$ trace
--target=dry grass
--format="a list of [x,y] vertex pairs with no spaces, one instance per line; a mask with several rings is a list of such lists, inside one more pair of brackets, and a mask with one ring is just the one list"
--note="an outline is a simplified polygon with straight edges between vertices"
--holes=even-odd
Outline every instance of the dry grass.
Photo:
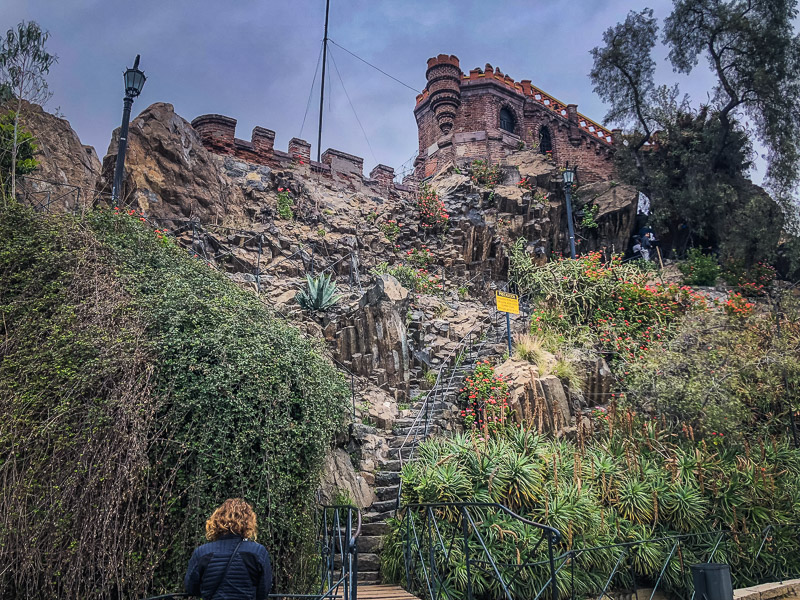
[[552,372],[552,356],[545,349],[541,338],[528,334],[524,334],[517,337],[514,343],[514,350],[516,355],[525,360],[536,365],[541,377]]

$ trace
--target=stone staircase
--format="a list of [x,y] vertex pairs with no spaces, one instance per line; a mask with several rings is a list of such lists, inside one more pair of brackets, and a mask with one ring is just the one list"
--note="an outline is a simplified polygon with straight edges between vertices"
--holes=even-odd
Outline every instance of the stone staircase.
[[498,353],[494,346],[502,334],[490,321],[485,336],[470,346],[462,342],[451,362],[456,366],[443,368],[438,383],[408,410],[408,414],[395,421],[392,432],[385,435],[389,449],[386,456],[378,459],[379,469],[375,474],[375,492],[377,499],[363,514],[361,534],[358,539],[359,563],[358,581],[366,584],[376,584],[380,582],[380,554],[384,535],[390,530],[386,520],[393,515],[397,508],[402,464],[413,458],[416,447],[430,436],[452,431],[457,427],[459,412],[457,401],[464,377],[473,371],[476,363]]

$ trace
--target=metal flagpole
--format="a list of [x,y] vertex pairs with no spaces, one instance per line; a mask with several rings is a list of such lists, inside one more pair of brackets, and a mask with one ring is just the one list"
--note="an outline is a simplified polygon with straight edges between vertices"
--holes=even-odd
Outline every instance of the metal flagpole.
[[324,33],[323,46],[322,69],[321,87],[318,132],[317,157],[317,162],[320,162],[321,158],[321,140],[323,120],[324,88],[326,67],[326,63],[328,36],[329,10],[330,0],[326,0],[326,9]]

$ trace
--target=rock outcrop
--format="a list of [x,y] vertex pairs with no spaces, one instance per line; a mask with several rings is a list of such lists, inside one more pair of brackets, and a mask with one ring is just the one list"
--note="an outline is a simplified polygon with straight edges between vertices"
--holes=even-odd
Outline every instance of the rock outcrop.
[[582,228],[578,231],[585,240],[579,247],[580,252],[605,248],[610,252],[623,253],[627,250],[635,224],[638,204],[638,192],[633,186],[618,184],[612,181],[604,181],[578,187],[575,191],[575,209],[580,215],[590,204],[597,207],[594,219],[597,224],[597,228]]
[[[40,202],[54,200],[50,208],[63,210],[76,208],[76,204],[90,204],[100,172],[101,165],[94,148],[83,144],[67,120],[58,117],[43,110],[41,106],[24,102],[21,114],[21,123],[35,138],[38,150],[35,156],[38,166],[29,179],[17,187],[21,192],[30,191],[33,195],[33,200]],[[2,110],[13,108],[5,105]]]
[[571,425],[574,419],[564,386],[559,378],[550,374],[541,374],[537,366],[525,360],[511,357],[495,369],[495,374],[504,376],[509,385],[509,406],[516,414],[517,420],[541,431],[557,432]]
[[[127,203],[146,213],[159,217],[197,218],[205,222],[239,224],[245,216],[243,191],[224,174],[220,166],[218,157],[208,152],[203,146],[198,135],[188,122],[176,114],[171,104],[155,103],[147,108],[130,123],[125,166],[125,176],[121,197]],[[111,191],[117,152],[119,133],[118,128],[114,133],[107,153],[103,160],[101,185],[104,190]]]

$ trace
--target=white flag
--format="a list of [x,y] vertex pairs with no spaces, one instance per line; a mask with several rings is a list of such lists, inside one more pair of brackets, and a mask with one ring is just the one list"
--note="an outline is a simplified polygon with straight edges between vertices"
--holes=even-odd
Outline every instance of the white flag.
[[650,215],[650,200],[644,193],[640,191],[638,195],[638,203],[637,214]]

